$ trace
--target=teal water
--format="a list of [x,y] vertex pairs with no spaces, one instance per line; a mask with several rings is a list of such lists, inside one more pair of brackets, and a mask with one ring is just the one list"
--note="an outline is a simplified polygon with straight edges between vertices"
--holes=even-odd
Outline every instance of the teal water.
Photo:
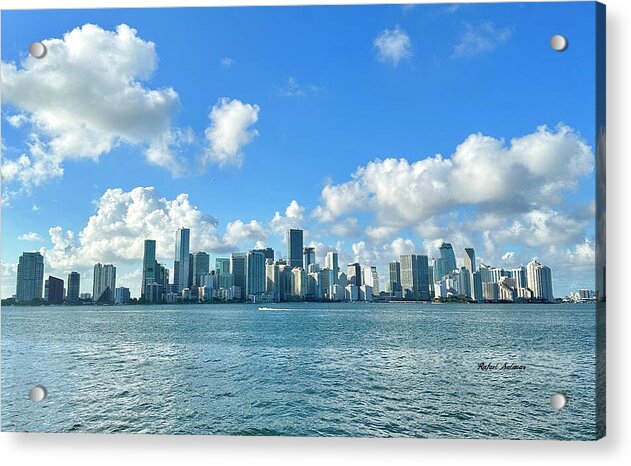
[[[288,310],[260,311],[253,305],[234,305],[2,308],[2,429],[6,431],[89,432],[117,432],[240,435],[470,437],[589,439],[595,437],[594,340],[594,305],[561,305],[283,304],[270,306]],[[568,407],[555,413],[548,404],[550,395],[562,391],[569,399]],[[35,404],[28,399],[28,390],[38,383],[48,388],[48,398]],[[523,370],[478,370],[480,362],[525,365]]]

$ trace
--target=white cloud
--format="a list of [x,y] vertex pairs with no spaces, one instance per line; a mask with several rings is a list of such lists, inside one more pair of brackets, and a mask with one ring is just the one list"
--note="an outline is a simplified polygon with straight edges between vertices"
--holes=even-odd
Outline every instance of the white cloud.
[[52,248],[42,248],[48,266],[68,272],[73,268],[88,267],[97,262],[118,263],[130,263],[142,260],[144,239],[155,239],[157,243],[157,256],[163,258],[173,258],[176,229],[182,227],[191,228],[191,250],[205,250],[211,252],[224,252],[230,250],[231,246],[225,243],[217,233],[217,219],[206,214],[190,203],[187,194],[180,194],[175,199],[169,200],[163,197],[152,187],[137,187],[128,192],[118,189],[108,189],[96,203],[97,209],[96,213],[90,217],[85,227],[77,234],[70,230],[64,230],[60,225],[49,229]]
[[303,228],[305,208],[299,204],[296,200],[292,200],[285,210],[285,214],[284,216],[278,211],[276,211],[274,216],[270,223],[270,228],[276,233],[284,235],[286,231],[291,228]]
[[241,165],[243,160],[242,148],[258,135],[258,131],[249,128],[257,122],[260,109],[258,105],[246,104],[237,99],[231,100],[224,97],[213,107],[209,116],[211,123],[205,132],[207,146],[202,159],[203,163],[212,162],[222,165]]
[[227,57],[223,57],[220,62],[224,67],[229,68],[235,63],[235,60],[233,58]]
[[256,220],[251,220],[248,224],[240,220],[235,220],[235,221],[228,223],[224,237],[224,241],[228,244],[236,246],[243,243],[243,239],[248,241],[246,243],[250,245],[254,242],[263,244],[267,237],[267,233],[261,224]]
[[291,97],[303,97],[305,96],[319,93],[322,89],[320,87],[312,84],[300,84],[295,77],[289,77],[287,83],[284,87],[279,90],[280,96]]
[[393,30],[386,29],[373,40],[373,45],[377,52],[379,60],[383,62],[390,63],[396,66],[403,59],[408,59],[412,54],[412,45],[410,37],[397,25]]
[[587,220],[567,216],[562,212],[546,209],[534,209],[513,222],[508,228],[497,231],[492,234],[493,239],[502,242],[519,242],[531,247],[537,247],[570,243],[581,239],[583,235],[588,222]]
[[459,42],[455,45],[452,56],[456,58],[470,57],[494,50],[499,45],[509,40],[512,35],[512,28],[499,28],[490,22],[483,22],[476,25],[468,23],[464,23],[464,30],[460,38]]
[[560,124],[554,131],[542,126],[534,133],[512,140],[508,146],[504,141],[480,134],[473,134],[458,146],[451,159],[438,155],[420,160],[394,159],[376,160],[358,168],[352,175],[351,180],[340,184],[329,184],[322,189],[320,205],[314,210],[314,215],[322,221],[330,222],[348,213],[363,209],[372,212],[376,218],[374,225],[396,229],[418,226],[434,217],[464,206],[471,206],[477,209],[476,214],[530,212],[533,204],[546,205],[560,201],[562,193],[575,188],[579,179],[593,171],[594,157],[590,146],[571,128]]
[[41,241],[43,240],[41,236],[38,233],[34,232],[29,232],[18,236],[17,239],[21,241]]
[[67,33],[61,38],[43,40],[48,52],[44,60],[28,56],[19,63],[2,63],[2,90],[3,104],[16,108],[19,116],[11,120],[13,124],[29,123],[31,132],[28,153],[14,160],[5,160],[1,169],[7,182],[19,181],[25,189],[63,175],[63,163],[66,159],[87,158],[97,160],[121,143],[144,146],[148,162],[179,172],[182,163],[175,163],[174,147],[180,142],[179,131],[171,127],[171,115],[179,100],[178,95],[172,88],[150,88],[145,84],[156,70],[158,59],[154,43],[141,39],[135,30],[124,24],[117,26],[115,31],[108,31],[96,25],[86,24]]

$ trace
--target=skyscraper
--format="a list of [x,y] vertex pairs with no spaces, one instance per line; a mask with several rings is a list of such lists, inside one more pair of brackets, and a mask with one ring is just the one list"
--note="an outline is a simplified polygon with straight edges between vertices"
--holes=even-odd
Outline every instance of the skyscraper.
[[455,255],[451,243],[441,243],[443,244],[439,247],[441,258],[443,261],[443,273],[446,274],[456,269],[457,268],[456,263]]
[[305,247],[303,250],[303,262],[302,266],[307,273],[309,270],[309,265],[311,264],[315,264],[316,260],[315,253],[315,248],[313,247]]
[[201,277],[206,274],[210,272],[210,256],[205,252],[198,252],[193,255],[193,286],[203,286],[203,283],[201,281]]
[[331,286],[337,284],[338,282],[339,265],[338,264],[338,253],[334,251],[330,251],[326,253],[325,262],[325,268],[326,268],[332,271],[332,279]]
[[297,229],[289,229],[286,234],[287,250],[287,256],[288,264],[292,267],[302,267],[303,263],[303,230]]
[[94,302],[101,303],[113,303],[115,298],[116,278],[116,267],[111,264],[103,264],[98,263],[94,265],[93,282],[93,291],[92,298]]
[[59,305],[63,304],[64,300],[64,282],[63,280],[53,276],[49,276],[48,281],[48,295],[47,300],[49,304],[54,304]]
[[392,298],[401,298],[401,269],[399,261],[389,262],[389,271],[388,290]]
[[216,258],[215,263],[215,270],[216,268],[217,275],[226,275],[230,273],[230,259],[228,258]]
[[230,257],[230,272],[233,276],[233,280],[234,286],[240,287],[242,293],[246,292],[245,291],[246,280],[245,273],[246,272],[245,265],[245,253],[232,253]]
[[157,281],[156,271],[157,273],[156,250],[156,240],[145,239],[144,245],[142,277],[141,288],[141,298],[144,299],[146,294],[146,288],[147,284]]
[[475,250],[472,248],[465,248],[464,251],[464,267],[471,273],[475,272],[476,271],[476,267]]
[[429,269],[428,258],[424,255],[407,254],[400,256],[400,270],[402,294],[405,299],[420,300],[430,300],[429,287]]
[[38,299],[42,299],[42,295],[44,268],[43,256],[38,252],[24,252],[19,258],[17,270],[16,297],[16,301],[21,302],[26,302]]
[[174,270],[174,282],[177,286],[178,293],[181,293],[183,289],[187,288],[189,283],[189,271],[190,261],[189,257],[190,251],[190,230],[187,228],[179,228],[176,233],[175,251]]
[[526,269],[528,287],[533,293],[533,298],[540,300],[549,302],[554,300],[552,288],[552,282],[551,269],[548,267],[541,264],[538,261],[534,260],[527,264]]
[[67,302],[73,303],[79,301],[80,291],[80,273],[73,271],[68,275],[67,294]]
[[362,285],[361,274],[361,267],[359,263],[352,263],[347,265],[347,277],[348,283],[354,285],[358,286],[358,287]]
[[264,252],[257,250],[251,250],[245,254],[245,299],[248,299],[249,296],[264,292],[266,288],[266,273],[265,266],[266,260]]

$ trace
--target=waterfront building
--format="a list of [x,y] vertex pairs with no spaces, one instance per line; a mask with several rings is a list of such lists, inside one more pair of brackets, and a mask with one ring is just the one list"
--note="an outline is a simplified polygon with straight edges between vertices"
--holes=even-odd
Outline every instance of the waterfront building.
[[541,264],[538,261],[534,260],[527,264],[526,269],[528,288],[532,290],[534,299],[549,302],[554,300],[552,288],[552,277],[550,268]]
[[[117,305],[123,305],[127,304],[131,301],[130,290],[129,288],[123,287],[117,287],[115,290],[115,294],[114,303]],[[148,302],[152,302],[154,301],[150,301]]]
[[183,289],[188,288],[189,283],[190,261],[190,229],[186,228],[178,228],[176,232],[175,250],[174,269],[174,284],[177,284],[178,293],[181,293]]
[[116,283],[116,267],[111,264],[104,264],[98,263],[94,265],[93,278],[93,289],[92,298],[94,302],[101,304],[109,304],[114,303]]
[[360,287],[356,286],[353,282],[345,287],[345,290],[344,299],[349,302],[354,302],[359,300],[359,288]]
[[[244,291],[245,289],[246,282],[245,253],[232,253],[230,256],[230,273],[232,274],[234,286],[238,287]],[[235,297],[235,299],[241,299],[239,298]]]
[[471,278],[471,273],[468,268],[463,266],[459,269],[458,280],[458,288],[459,294],[468,298],[473,298]]
[[358,300],[360,301],[371,302],[373,299],[373,292],[374,288],[372,286],[368,285],[363,285],[359,287],[358,294]]
[[483,297],[485,301],[493,302],[497,302],[499,299],[499,292],[498,283],[490,282],[482,282],[483,293]]
[[280,266],[271,259],[266,259],[266,263],[265,268],[266,271],[265,276],[266,281],[265,286],[265,291],[271,294],[274,302],[280,301],[280,295],[279,291],[280,281]]
[[228,274],[230,273],[230,259],[228,258],[216,258],[215,261],[215,269],[218,276]]
[[471,274],[471,278],[472,298],[477,301],[480,302],[484,300],[482,284],[481,276],[480,272],[475,272]]
[[80,293],[79,298],[82,300],[91,300],[92,296],[91,293],[87,292],[83,292],[85,293]]
[[19,259],[17,268],[16,299],[17,302],[27,302],[42,298],[42,294],[44,270],[44,263],[43,256],[38,252],[23,252]]
[[159,264],[158,269],[158,274],[157,281],[162,287],[162,289],[164,293],[168,292],[169,288],[169,270],[166,266],[165,264]]
[[245,254],[245,264],[246,274],[245,291],[246,299],[249,299],[250,296],[265,292],[266,286],[266,271],[265,266],[266,260],[265,255],[262,251],[256,250],[251,250]]
[[453,249],[451,244],[443,242],[439,249],[441,258],[443,262],[443,273],[446,274],[456,269],[457,268],[455,256]]
[[53,276],[49,276],[47,281],[47,285],[48,290],[47,295],[47,302],[50,304],[61,305],[64,301],[64,282],[63,280]]
[[515,283],[515,287],[520,288],[528,288],[526,269],[525,267],[517,267],[519,268],[512,269],[508,271],[508,276],[512,278]]
[[286,233],[287,253],[287,257],[288,263],[292,268],[297,267],[303,267],[303,230],[297,229],[289,229]]
[[387,290],[390,294],[391,298],[399,299],[402,297],[401,280],[401,271],[400,262],[395,261],[389,263],[389,279],[387,283]]
[[337,284],[337,280],[339,271],[338,258],[338,253],[334,251],[330,251],[326,253],[325,262],[325,267],[333,272],[333,284]]
[[472,248],[465,248],[464,251],[464,267],[470,272],[468,273],[472,273],[476,271],[476,267],[475,250]]
[[291,270],[292,274],[292,279],[291,283],[292,295],[294,299],[303,299],[306,295],[307,287],[306,278],[306,274],[304,270],[300,267],[295,267]]
[[141,299],[145,299],[146,289],[147,284],[158,281],[157,272],[158,265],[156,261],[156,241],[151,239],[145,239],[144,242],[143,263],[141,289]]
[[315,248],[313,247],[305,247],[303,250],[303,263],[302,265],[304,269],[308,272],[309,272],[309,268],[311,264],[315,265],[316,261]]
[[79,301],[80,297],[80,274],[74,271],[69,274],[67,279],[68,283],[67,296],[67,301],[70,303],[75,303]]
[[406,300],[430,300],[429,289],[428,260],[426,255],[406,254],[400,256],[400,271],[402,295]]
[[362,275],[361,271],[361,267],[359,263],[352,263],[347,265],[347,279],[348,283],[357,286],[362,286],[362,281],[361,279]]
[[286,264],[281,261],[278,261],[277,264],[279,268],[279,277],[278,292],[280,301],[290,301],[293,297],[293,274],[291,266]]
[[205,252],[199,252],[193,254],[193,269],[192,273],[193,279],[192,286],[202,286],[201,277],[204,275],[209,273],[210,269],[210,256]]
[[432,266],[434,275],[434,281],[437,282],[448,272],[445,269],[445,267],[444,262],[442,258],[433,258]]

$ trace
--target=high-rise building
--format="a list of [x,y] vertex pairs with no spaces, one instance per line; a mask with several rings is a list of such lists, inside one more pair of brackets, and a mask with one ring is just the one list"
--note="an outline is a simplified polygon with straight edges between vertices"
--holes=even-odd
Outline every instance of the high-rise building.
[[358,286],[358,287],[362,285],[362,276],[361,267],[359,263],[352,263],[347,265],[347,277],[348,283]]
[[279,289],[279,265],[272,260],[266,258],[266,280],[265,291],[271,294],[273,301],[277,302],[280,300]]
[[287,256],[288,264],[292,267],[302,267],[303,263],[303,230],[297,229],[289,229],[286,234],[287,252]]
[[443,273],[446,274],[456,269],[457,268],[456,263],[455,255],[451,243],[442,243],[439,249],[441,257],[443,261]]
[[552,288],[552,277],[550,268],[541,264],[534,260],[527,264],[526,269],[528,288],[532,291],[534,300],[535,299],[549,302],[554,300]]
[[414,300],[430,300],[429,287],[428,258],[424,255],[407,254],[400,256],[400,271],[402,295],[405,299]]
[[473,298],[472,283],[472,275],[468,268],[463,266],[459,269],[458,280],[458,286],[459,294],[464,296],[468,298]]
[[230,273],[230,259],[228,258],[216,258],[215,261],[215,268],[217,275],[226,275]]
[[205,252],[198,252],[193,255],[193,273],[192,275],[193,279],[192,286],[203,286],[201,281],[201,277],[206,274],[210,272],[210,256]]
[[[128,304],[131,300],[130,289],[125,287],[117,287],[115,291],[114,303],[117,305],[121,305]],[[150,290],[156,287],[160,288],[160,285],[158,283],[152,282],[148,288]],[[153,293],[149,291],[146,295],[148,302],[156,302],[151,300]]]
[[373,294],[379,294],[379,278],[377,270],[375,266],[370,266],[369,268],[365,268],[362,270],[364,277],[363,284],[372,288]]
[[291,270],[291,285],[292,293],[293,297],[297,299],[301,299],[306,296],[307,288],[307,275],[305,271],[300,267],[296,267]]
[[16,301],[21,302],[26,302],[38,299],[42,299],[42,295],[44,268],[43,256],[38,252],[23,252],[19,259],[17,269],[16,297]]
[[106,303],[113,303],[115,298],[116,278],[116,267],[111,264],[102,264],[98,263],[94,265],[93,282],[93,289],[92,298],[94,302],[105,304]]
[[194,270],[193,265],[194,267],[193,260],[194,262],[193,254],[189,253],[189,263],[188,261],[189,266],[188,275],[187,288],[191,289],[193,287],[194,275]]
[[73,271],[68,275],[67,296],[67,301],[70,303],[74,303],[79,301],[80,295],[80,273]]
[[401,279],[401,265],[399,261],[389,262],[389,278],[387,287],[391,297],[394,298],[402,298]]
[[233,277],[234,286],[239,287],[244,293],[246,285],[245,253],[232,253],[230,257],[230,273]]
[[528,288],[527,276],[525,267],[519,267],[509,271],[509,276],[514,279],[516,288]]
[[54,304],[59,305],[63,304],[64,300],[64,282],[63,280],[53,276],[49,276],[47,281],[48,283],[48,291],[47,300],[49,304]]
[[472,248],[465,248],[464,251],[464,267],[471,273],[475,272],[476,271],[476,267],[475,250]]
[[248,299],[250,295],[255,295],[264,292],[266,288],[266,271],[265,267],[266,259],[264,253],[258,250],[251,250],[245,254],[245,298]]
[[270,259],[270,260],[274,261],[275,256],[274,251],[274,249],[270,247],[268,247],[261,249],[256,249],[258,250],[262,252],[263,252],[264,255],[266,260]]
[[309,265],[311,264],[315,264],[316,262],[315,249],[314,247],[305,247],[303,250],[303,261],[302,266],[308,273],[309,269]]
[[333,272],[333,284],[337,284],[338,275],[339,271],[338,258],[338,253],[334,251],[330,251],[326,253],[325,262],[325,267]]
[[158,268],[158,277],[157,281],[162,287],[163,293],[167,293],[169,289],[169,270],[166,266],[165,264],[160,264]]
[[178,292],[181,293],[183,289],[187,288],[189,284],[189,274],[190,260],[189,256],[190,252],[190,229],[184,228],[179,228],[176,233],[174,269],[174,282],[177,286]]
[[141,298],[144,299],[146,294],[145,290],[147,284],[157,281],[157,273],[156,250],[156,240],[145,239],[144,245],[142,277],[141,288]]
[[471,274],[472,280],[471,278],[471,282],[472,294],[473,294],[472,298],[480,302],[484,300],[482,281],[480,271]]

